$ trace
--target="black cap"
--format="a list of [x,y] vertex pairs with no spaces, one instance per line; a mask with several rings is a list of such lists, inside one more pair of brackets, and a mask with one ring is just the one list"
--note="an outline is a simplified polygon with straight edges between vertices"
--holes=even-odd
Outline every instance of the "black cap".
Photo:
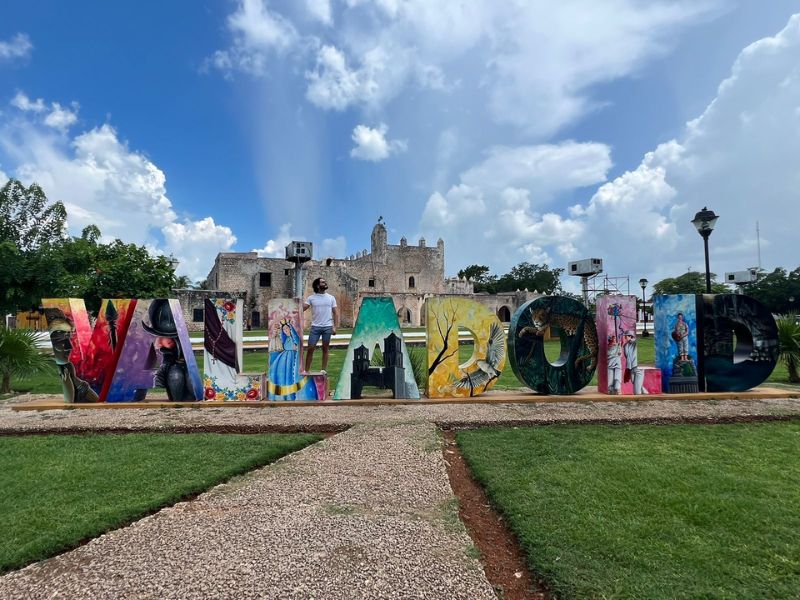
[[168,299],[156,299],[151,302],[148,311],[148,316],[150,321],[150,325],[144,322],[142,323],[142,327],[151,334],[160,337],[178,338],[178,334],[177,329]]

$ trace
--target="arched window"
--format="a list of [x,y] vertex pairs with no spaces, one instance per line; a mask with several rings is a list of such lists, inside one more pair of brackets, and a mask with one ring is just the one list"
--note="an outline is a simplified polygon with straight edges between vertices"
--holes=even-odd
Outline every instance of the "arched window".
[[408,280],[408,287],[411,288],[415,288],[415,278],[414,276],[410,276]]
[[506,323],[510,321],[511,316],[509,308],[506,306],[501,306],[496,313],[498,317],[501,322]]

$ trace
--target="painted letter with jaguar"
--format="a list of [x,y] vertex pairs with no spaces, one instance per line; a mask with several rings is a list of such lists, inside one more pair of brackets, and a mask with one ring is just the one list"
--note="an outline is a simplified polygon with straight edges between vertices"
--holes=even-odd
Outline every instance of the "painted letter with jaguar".
[[[555,296],[537,298],[522,305],[512,317],[508,337],[508,349],[512,370],[523,384],[542,394],[573,394],[591,382],[597,364],[599,347],[596,327],[591,315],[583,304],[571,298]],[[544,337],[548,329],[558,333],[561,344],[560,356],[554,363],[550,363],[544,353]]]

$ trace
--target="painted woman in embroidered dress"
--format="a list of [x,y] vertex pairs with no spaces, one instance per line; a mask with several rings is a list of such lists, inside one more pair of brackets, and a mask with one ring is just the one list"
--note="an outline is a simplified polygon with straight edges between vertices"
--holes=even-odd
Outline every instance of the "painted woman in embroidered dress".
[[[299,336],[289,319],[281,320],[280,335],[273,337],[270,349],[269,380],[272,388],[281,395],[283,400],[311,400],[316,399],[316,389],[313,384],[306,386],[305,378],[301,377],[299,371],[299,353],[300,341]],[[284,391],[288,393],[279,393]]]

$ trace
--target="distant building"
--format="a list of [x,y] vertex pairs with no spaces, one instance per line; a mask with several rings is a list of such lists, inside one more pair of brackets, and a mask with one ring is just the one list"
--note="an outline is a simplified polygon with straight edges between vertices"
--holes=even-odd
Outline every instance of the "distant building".
[[[444,243],[440,238],[434,247],[428,247],[423,237],[415,246],[408,245],[406,238],[401,238],[399,245],[388,245],[386,226],[380,222],[372,230],[370,253],[365,250],[345,258],[326,257],[304,263],[304,297],[312,293],[311,282],[318,277],[325,278],[329,286],[328,292],[336,296],[342,327],[351,327],[355,322],[362,298],[372,296],[392,296],[401,326],[425,326],[424,302],[427,297],[449,295],[472,298],[489,307],[506,323],[521,304],[539,295],[528,291],[497,294],[475,294],[472,281],[458,277],[444,278]],[[252,328],[265,327],[269,299],[292,297],[294,284],[294,264],[283,259],[259,257],[256,253],[219,253],[207,278],[209,290],[176,290],[190,330],[202,330],[204,298],[225,295],[243,298],[246,313]]]

